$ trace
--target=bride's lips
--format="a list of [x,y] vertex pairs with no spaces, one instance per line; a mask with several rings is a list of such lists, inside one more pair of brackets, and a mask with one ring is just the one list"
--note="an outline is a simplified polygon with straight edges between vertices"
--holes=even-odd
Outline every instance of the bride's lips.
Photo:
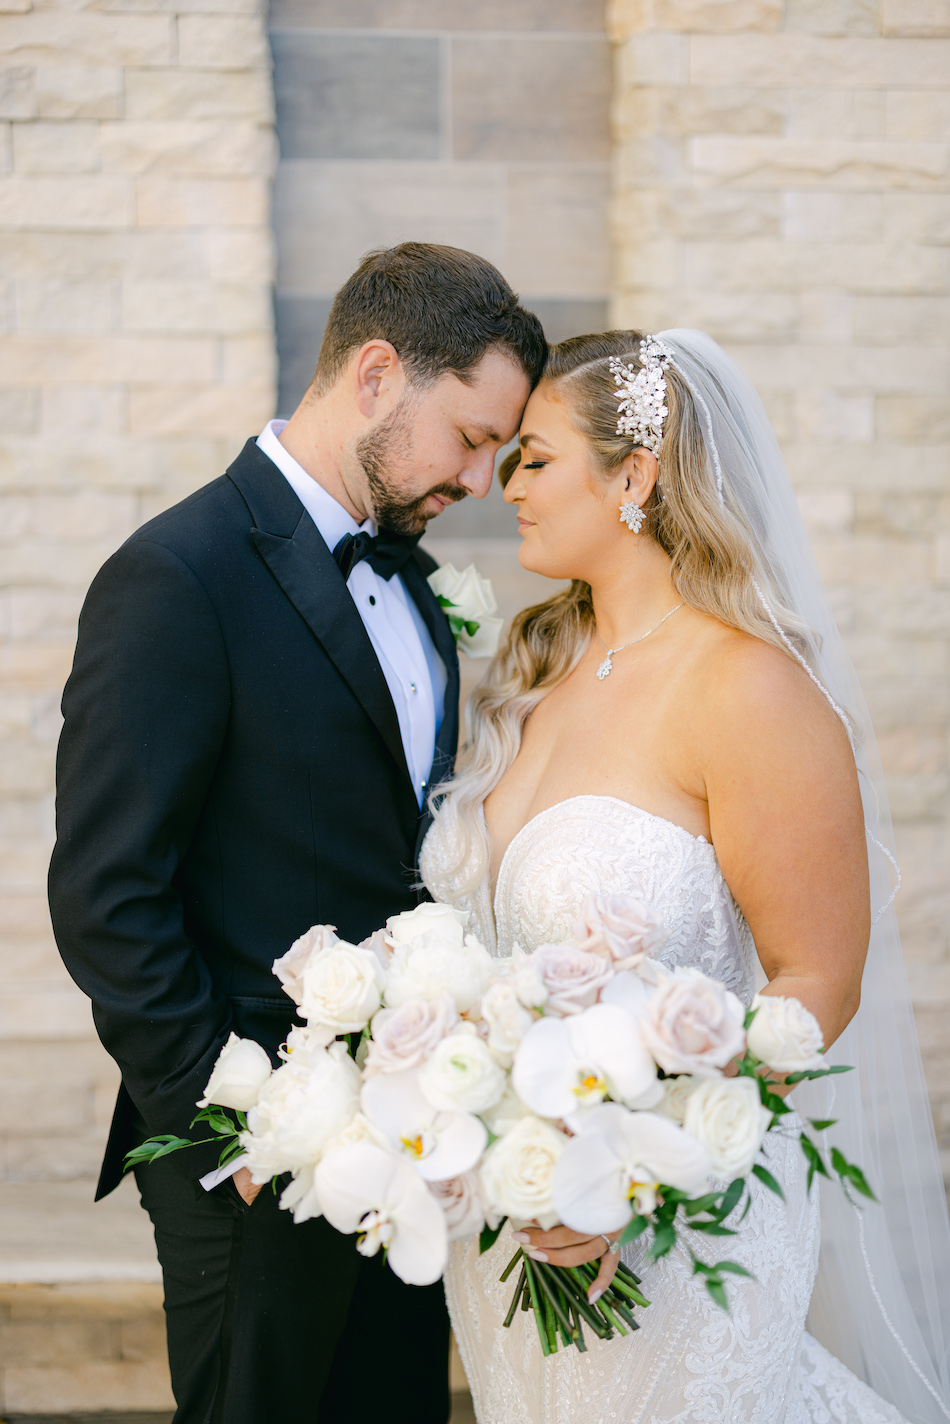
[[517,523],[518,531],[521,535],[525,533],[534,526],[533,522],[518,516]]

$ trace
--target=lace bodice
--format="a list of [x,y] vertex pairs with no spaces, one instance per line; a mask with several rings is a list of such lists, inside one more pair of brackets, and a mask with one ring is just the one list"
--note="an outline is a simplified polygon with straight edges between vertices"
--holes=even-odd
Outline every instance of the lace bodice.
[[472,929],[495,956],[510,956],[516,941],[528,952],[541,944],[569,941],[581,906],[591,893],[626,892],[650,904],[663,919],[669,936],[658,957],[668,965],[693,965],[723,982],[748,1004],[755,989],[754,949],[748,927],[724,882],[713,845],[671,822],[614,797],[584,794],[558,804],[532,818],[510,842],[500,866],[493,901],[486,879],[467,895],[459,890],[459,877],[448,870],[456,858],[450,822],[439,821],[424,842],[420,868],[432,897],[472,911]]

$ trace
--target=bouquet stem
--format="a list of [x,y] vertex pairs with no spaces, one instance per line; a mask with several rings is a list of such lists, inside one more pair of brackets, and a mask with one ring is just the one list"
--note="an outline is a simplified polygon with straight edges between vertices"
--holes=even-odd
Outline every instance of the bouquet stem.
[[509,1328],[520,1305],[521,1310],[532,1308],[543,1353],[547,1356],[557,1352],[560,1341],[585,1353],[587,1349],[583,1328],[584,1323],[603,1341],[639,1328],[632,1310],[632,1303],[646,1307],[649,1303],[639,1290],[639,1278],[621,1263],[611,1284],[596,1303],[591,1303],[586,1294],[599,1268],[593,1263],[571,1268],[553,1266],[534,1261],[519,1248],[506,1267],[500,1279],[507,1280],[520,1260],[521,1269],[504,1323]]

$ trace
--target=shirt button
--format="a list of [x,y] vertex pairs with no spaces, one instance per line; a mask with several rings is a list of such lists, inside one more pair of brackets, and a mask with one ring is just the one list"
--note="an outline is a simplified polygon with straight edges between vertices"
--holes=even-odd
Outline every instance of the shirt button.
[[411,690],[415,695],[418,690],[415,683],[410,683]]
[[369,595],[368,601],[370,605],[375,606],[376,600],[374,595]]

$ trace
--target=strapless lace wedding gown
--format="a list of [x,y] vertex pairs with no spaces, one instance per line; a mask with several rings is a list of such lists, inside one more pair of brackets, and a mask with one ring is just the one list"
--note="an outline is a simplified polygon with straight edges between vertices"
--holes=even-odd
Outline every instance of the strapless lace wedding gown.
[[[769,1137],[768,1167],[783,1182],[786,1202],[755,1183],[750,1210],[727,1252],[753,1272],[756,1280],[730,1283],[731,1313],[712,1304],[682,1247],[650,1266],[638,1242],[623,1257],[641,1277],[651,1307],[640,1313],[640,1332],[604,1343],[589,1336],[586,1356],[571,1349],[543,1359],[531,1314],[518,1313],[510,1330],[502,1326],[512,1287],[497,1280],[514,1249],[506,1227],[493,1248],[480,1257],[476,1243],[455,1243],[444,1282],[451,1316],[480,1424],[826,1424],[904,1424],[901,1414],[862,1383],[804,1331],[816,1271],[819,1242],[817,1192],[806,1194],[804,1157],[795,1141],[774,1131]],[[726,887],[711,843],[614,797],[580,796],[558,804],[531,820],[510,843],[500,868],[494,900],[485,881],[470,896],[462,893],[446,868],[454,862],[443,821],[435,824],[423,846],[420,871],[432,897],[472,913],[471,928],[495,956],[509,956],[516,941],[526,950],[570,938],[580,905],[593,892],[628,892],[650,903],[663,917],[670,935],[660,957],[667,965],[693,965],[723,982],[748,1003],[754,991],[755,953],[748,927]],[[715,1259],[708,1242],[697,1239],[697,1253]]]

